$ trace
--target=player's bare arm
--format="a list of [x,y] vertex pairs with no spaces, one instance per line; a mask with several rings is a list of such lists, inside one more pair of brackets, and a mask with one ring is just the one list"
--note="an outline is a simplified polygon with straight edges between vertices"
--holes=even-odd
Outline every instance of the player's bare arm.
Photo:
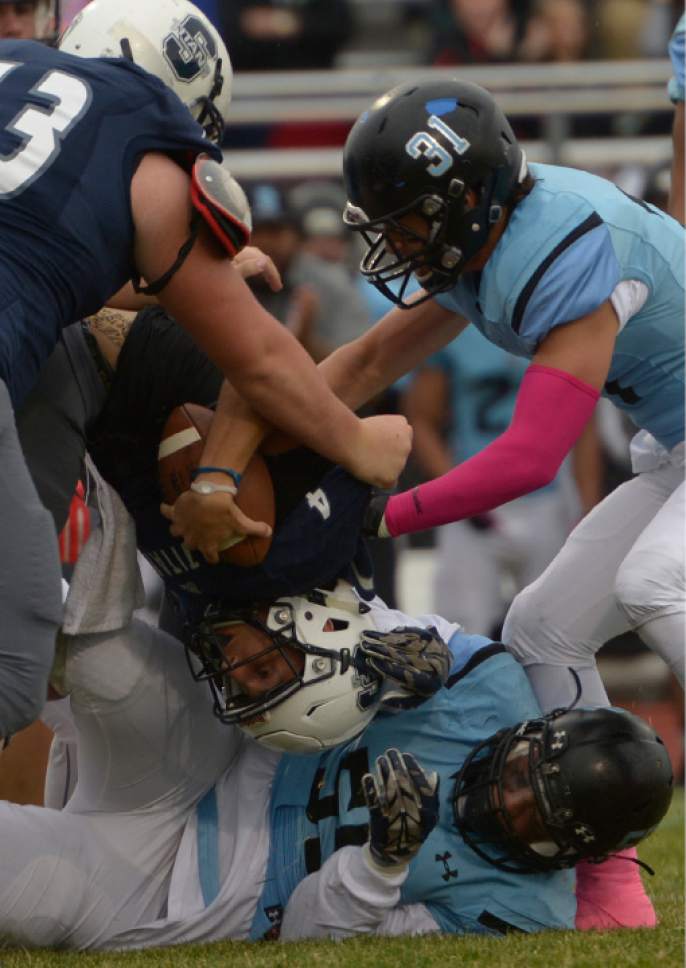
[[[234,256],[232,263],[244,279],[261,275],[273,291],[279,291],[283,285],[280,274],[272,259],[255,246],[247,246]],[[137,312],[148,306],[157,304],[158,300],[154,295],[146,294],[135,289],[132,283],[128,282],[124,287],[112,296],[108,302],[108,307],[114,310],[131,311]]]
[[619,322],[610,301],[605,301],[596,310],[579,319],[552,330],[541,343],[532,363],[561,370],[599,391],[603,388],[607,378],[619,329]]
[[425,367],[415,374],[402,398],[403,409],[414,429],[414,441],[413,456],[425,477],[429,479],[437,477],[448,472],[454,463],[445,433],[450,414],[449,385],[449,376],[438,367]]
[[449,309],[445,309],[432,299],[409,309],[392,309],[374,326],[359,338],[339,348],[320,364],[320,369],[333,389],[347,405],[356,408],[375,396],[436,351],[458,336],[468,323]]
[[[234,268],[228,265],[224,251],[202,230],[189,256],[159,294],[159,300],[187,329],[240,393],[266,419],[365,480],[383,486],[394,482],[403,466],[410,450],[410,429],[403,417],[389,416],[361,422],[333,395],[317,368],[296,340],[259,304]],[[136,262],[145,279],[158,280],[176,261],[179,250],[187,239],[190,216],[188,177],[171,161],[162,155],[150,154],[142,162],[132,182],[132,205],[137,229]]]

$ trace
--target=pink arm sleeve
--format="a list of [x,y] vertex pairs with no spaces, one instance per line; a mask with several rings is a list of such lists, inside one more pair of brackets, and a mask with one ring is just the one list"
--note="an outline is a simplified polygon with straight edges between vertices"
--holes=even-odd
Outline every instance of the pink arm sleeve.
[[564,458],[577,440],[590,417],[600,395],[594,388],[565,372],[533,363],[525,373],[518,395],[511,424],[506,431],[480,452],[437,479],[391,497],[385,510],[385,521],[391,536],[418,531],[481,514],[546,485],[553,480]]

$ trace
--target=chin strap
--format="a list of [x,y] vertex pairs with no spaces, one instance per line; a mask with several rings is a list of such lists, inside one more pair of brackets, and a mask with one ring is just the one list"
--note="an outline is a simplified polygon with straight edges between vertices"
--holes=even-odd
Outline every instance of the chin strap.
[[157,295],[167,284],[184,263],[193,248],[203,222],[208,226],[213,235],[225,250],[229,258],[233,258],[249,242],[252,225],[250,208],[244,191],[226,168],[206,155],[200,155],[194,163],[191,175],[190,191],[193,208],[189,236],[180,248],[174,263],[161,277],[144,287],[140,286],[140,279],[132,281],[135,291],[148,295]]
[[201,226],[202,218],[199,212],[194,211],[191,218],[189,236],[179,250],[175,261],[165,273],[155,281],[145,286],[140,286],[140,278],[131,280],[135,292],[147,295],[158,295],[184,263],[191,251],[196,241]]

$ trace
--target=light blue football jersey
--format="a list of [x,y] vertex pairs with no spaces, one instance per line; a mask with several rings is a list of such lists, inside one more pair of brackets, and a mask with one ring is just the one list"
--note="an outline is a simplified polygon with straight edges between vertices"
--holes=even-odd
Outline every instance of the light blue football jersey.
[[361,777],[390,746],[413,754],[425,769],[438,771],[440,778],[440,820],[410,867],[409,876],[401,891],[402,904],[423,903],[444,932],[507,933],[510,929],[530,932],[551,928],[573,928],[576,909],[573,872],[519,875],[495,869],[466,846],[454,827],[452,802],[456,773],[473,747],[501,728],[541,714],[522,667],[499,645],[482,638],[457,633],[450,642],[453,653],[461,661],[445,687],[419,708],[394,716],[378,716],[355,741],[315,757],[285,755],[279,764],[272,788],[270,858],[264,891],[256,913],[251,936],[256,939],[271,933],[296,885],[341,846],[365,844],[368,836],[368,815],[361,789]]
[[449,389],[450,423],[448,431],[448,441],[455,463],[462,462],[482,450],[507,429],[511,420],[518,389],[527,366],[526,361],[505,352],[490,342],[474,327],[468,327],[459,338],[441,349],[423,364],[423,368],[438,369],[446,376]]
[[668,88],[669,96],[673,103],[683,102],[685,95],[685,52],[686,14],[682,14],[674,30],[669,43],[669,54],[672,62],[673,76],[670,80]]
[[608,299],[620,281],[637,280],[645,284],[649,294],[641,310],[631,318],[618,335],[604,394],[631,417],[636,426],[650,431],[668,450],[684,439],[684,232],[678,222],[653,206],[628,196],[612,183],[585,171],[532,163],[530,169],[535,181],[534,189],[516,206],[504,232],[481,274],[465,274],[452,289],[435,297],[438,303],[465,316],[492,342],[518,356],[531,358],[551,329],[589,314]]

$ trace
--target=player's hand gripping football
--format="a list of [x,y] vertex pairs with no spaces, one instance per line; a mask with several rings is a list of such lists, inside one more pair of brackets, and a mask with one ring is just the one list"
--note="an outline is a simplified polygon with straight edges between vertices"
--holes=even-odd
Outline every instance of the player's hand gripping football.
[[451,663],[450,650],[435,628],[401,627],[388,632],[370,630],[362,633],[355,663],[364,671],[377,673],[385,682],[381,703],[383,709],[394,712],[413,708],[429,698],[445,684],[449,674]]
[[437,823],[439,812],[439,775],[434,771],[425,771],[411,754],[390,749],[376,760],[376,774],[368,773],[362,777],[362,788],[370,816],[368,849],[374,862],[381,867],[392,867],[409,863],[416,854]]
[[241,511],[232,496],[226,493],[218,493],[203,495],[187,490],[180,495],[173,506],[161,504],[161,513],[171,522],[170,531],[173,536],[182,537],[188,549],[198,549],[209,563],[216,564],[220,559],[220,553],[227,550],[244,540],[246,536],[267,537],[271,534],[271,528],[264,522],[253,520]]

